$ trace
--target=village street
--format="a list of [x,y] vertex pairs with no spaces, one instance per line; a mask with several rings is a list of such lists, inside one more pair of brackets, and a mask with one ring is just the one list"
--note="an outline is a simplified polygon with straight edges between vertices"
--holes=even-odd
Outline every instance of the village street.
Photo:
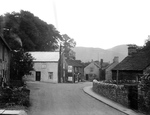
[[70,84],[72,83],[63,83],[57,84],[38,82],[29,82],[28,85],[31,91],[31,102],[32,104],[28,114],[31,115],[126,115],[112,108],[97,100],[83,92],[83,87],[88,86],[93,84],[89,82]]

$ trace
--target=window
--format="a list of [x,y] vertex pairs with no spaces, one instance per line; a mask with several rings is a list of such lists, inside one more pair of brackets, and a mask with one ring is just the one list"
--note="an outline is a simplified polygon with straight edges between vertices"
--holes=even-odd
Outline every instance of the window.
[[72,66],[68,66],[68,72],[72,72]]
[[49,79],[53,79],[53,72],[49,72],[48,71]]

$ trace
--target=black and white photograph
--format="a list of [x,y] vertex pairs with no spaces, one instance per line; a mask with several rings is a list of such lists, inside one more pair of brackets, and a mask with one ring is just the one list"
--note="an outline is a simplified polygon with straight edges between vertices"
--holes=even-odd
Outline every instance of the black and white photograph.
[[0,0],[0,85],[0,115],[150,115],[150,0]]

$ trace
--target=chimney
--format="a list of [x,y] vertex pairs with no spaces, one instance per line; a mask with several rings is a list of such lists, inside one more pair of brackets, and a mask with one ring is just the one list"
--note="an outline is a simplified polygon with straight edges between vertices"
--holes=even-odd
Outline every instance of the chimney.
[[117,56],[115,56],[113,60],[114,63],[119,63],[119,57]]
[[131,55],[137,52],[137,46],[135,45],[127,45],[129,46],[128,49],[128,55]]

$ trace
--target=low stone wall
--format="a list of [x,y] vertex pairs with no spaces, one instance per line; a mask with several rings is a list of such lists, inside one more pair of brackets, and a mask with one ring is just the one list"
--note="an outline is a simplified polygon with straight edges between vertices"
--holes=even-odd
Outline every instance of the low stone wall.
[[129,107],[128,102],[128,90],[123,86],[125,85],[108,84],[110,83],[98,82],[97,80],[93,80],[93,90],[97,93],[104,96],[105,97],[110,99],[127,107]]

